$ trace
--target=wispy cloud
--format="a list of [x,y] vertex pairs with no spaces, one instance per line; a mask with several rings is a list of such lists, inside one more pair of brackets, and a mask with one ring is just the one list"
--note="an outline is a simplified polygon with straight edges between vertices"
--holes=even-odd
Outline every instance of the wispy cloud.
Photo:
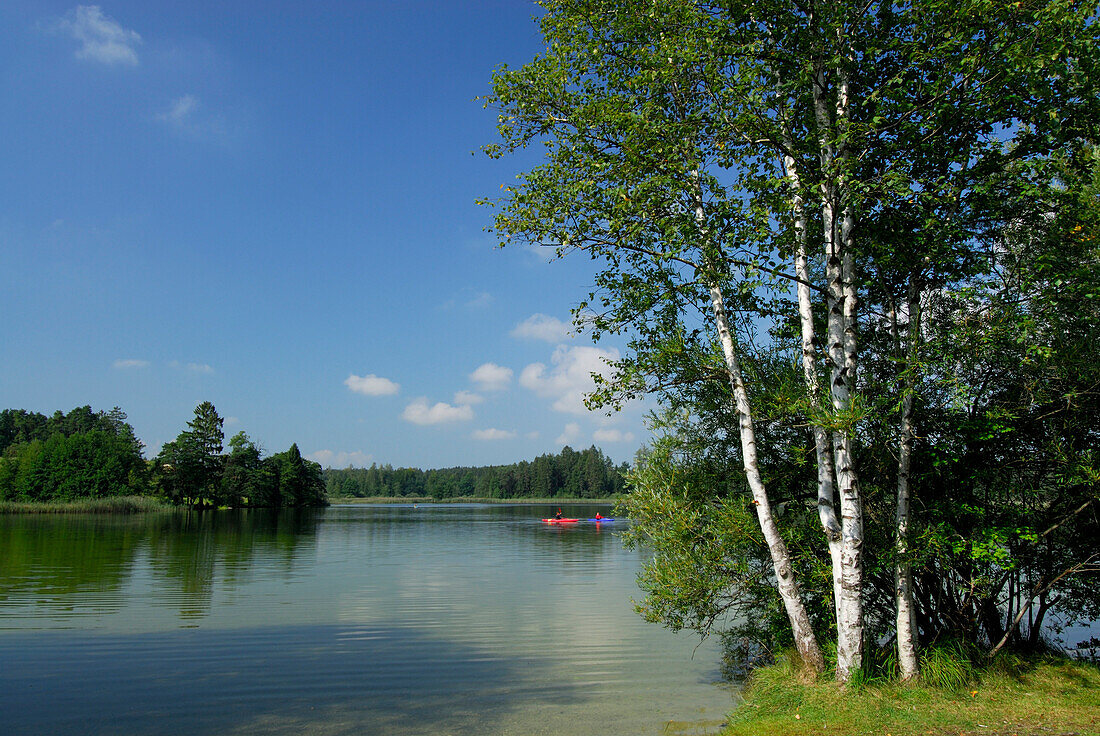
[[469,378],[483,391],[498,391],[506,389],[510,385],[513,375],[512,369],[488,362],[481,365],[470,374]]
[[575,443],[581,439],[581,429],[579,423],[571,422],[566,424],[561,435],[556,440],[557,444],[565,445]]
[[496,301],[491,293],[484,291],[478,291],[469,286],[461,288],[458,293],[441,304],[440,309],[450,311],[459,308],[472,311],[477,311],[488,307]]
[[78,6],[69,12],[56,23],[56,29],[68,35],[81,44],[74,55],[79,59],[110,65],[127,65],[134,66],[140,63],[135,48],[143,41],[138,33],[124,27],[116,21],[105,15],[99,5]]
[[610,428],[596,429],[593,434],[593,439],[598,442],[609,442],[613,443],[628,442],[634,441],[634,436],[632,432]]
[[608,361],[616,361],[620,357],[617,350],[606,350],[589,346],[577,346],[573,347],[559,346],[555,351],[551,360],[553,367],[549,369],[544,363],[533,363],[524,368],[519,379],[520,385],[533,391],[541,397],[553,399],[552,409],[560,412],[581,415],[587,414],[588,410],[584,405],[584,395],[593,391],[595,386],[592,374],[609,375],[611,371]]
[[359,451],[346,452],[342,451],[338,452],[327,449],[323,449],[306,455],[307,459],[318,463],[325,467],[343,468],[351,466],[360,467],[366,467],[373,462],[373,456]]
[[457,391],[454,397],[454,403],[457,405],[464,405],[471,406],[479,404],[484,401],[484,397],[476,393],[468,391]]
[[398,394],[401,385],[389,379],[371,374],[360,376],[352,374],[343,383],[353,392],[369,396],[381,396]]
[[184,370],[195,373],[206,374],[212,374],[215,372],[212,366],[193,362],[183,363],[179,361],[172,361],[168,364],[171,368]]
[[540,340],[552,343],[558,343],[566,341],[571,337],[569,324],[551,316],[539,313],[535,313],[517,325],[511,332],[511,336],[519,338]]
[[122,370],[146,368],[150,366],[150,362],[146,360],[134,359],[118,359],[113,362],[113,367]]
[[199,103],[197,98],[192,95],[188,94],[173,100],[168,110],[156,115],[158,120],[182,127],[197,108]]
[[471,438],[475,440],[486,441],[506,440],[515,438],[515,432],[493,428],[477,430],[471,433]]
[[489,292],[479,292],[465,302],[465,307],[469,309],[478,309],[490,306],[494,302],[494,298]]
[[232,145],[239,137],[240,129],[229,121],[224,114],[209,111],[200,99],[192,94],[185,94],[171,100],[158,112],[153,115],[153,119],[166,126],[177,134],[193,140],[222,145]]
[[441,401],[430,406],[427,398],[421,397],[406,406],[401,417],[414,424],[425,426],[473,420],[474,415],[471,406],[454,406]]

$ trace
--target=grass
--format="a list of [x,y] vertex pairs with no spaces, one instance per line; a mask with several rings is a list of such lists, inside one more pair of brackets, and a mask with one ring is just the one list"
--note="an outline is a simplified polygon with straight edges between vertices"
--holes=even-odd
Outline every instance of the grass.
[[26,502],[0,501],[0,514],[19,514],[30,513],[53,514],[91,513],[110,514],[128,514],[167,511],[175,508],[158,498],[143,496],[120,496],[107,498],[85,499],[68,502]]
[[723,736],[805,736],[813,734],[847,736],[1100,736],[1100,669],[1096,665],[1052,657],[1026,660],[1005,655],[984,668],[948,663],[951,651],[937,653],[940,662],[932,662],[929,654],[931,676],[911,686],[877,679],[845,689],[829,681],[804,682],[788,660],[754,672],[740,706],[733,712]]

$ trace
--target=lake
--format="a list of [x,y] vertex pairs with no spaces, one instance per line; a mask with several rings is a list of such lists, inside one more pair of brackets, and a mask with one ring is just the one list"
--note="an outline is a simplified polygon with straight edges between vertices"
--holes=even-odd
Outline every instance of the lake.
[[[538,521],[557,509],[548,505],[350,505],[295,512],[234,511],[117,516],[0,515],[0,719],[5,734],[434,734],[714,734],[737,698],[733,687],[720,681],[719,645],[645,623],[631,608],[643,552],[624,549],[614,524],[549,525]],[[610,511],[606,505],[561,505],[566,515],[587,518]]]

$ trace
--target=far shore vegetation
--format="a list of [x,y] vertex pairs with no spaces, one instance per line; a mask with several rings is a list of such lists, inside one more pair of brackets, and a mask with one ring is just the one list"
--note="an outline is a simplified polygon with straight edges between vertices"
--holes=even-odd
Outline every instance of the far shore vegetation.
[[326,469],[323,474],[328,498],[387,498],[401,500],[428,499],[437,501],[480,500],[512,501],[530,499],[548,499],[553,502],[569,499],[586,500],[615,498],[625,491],[627,464],[616,465],[595,446],[578,451],[566,445],[558,454],[543,454],[532,460],[506,465],[478,467],[460,467],[425,470],[374,464],[369,468]]
[[536,498],[501,498],[479,497],[475,496],[467,497],[462,496],[443,499],[438,499],[428,496],[410,496],[408,497],[329,497],[330,503],[367,505],[372,504],[446,504],[450,503],[459,504],[465,503],[476,504],[524,504],[528,505],[563,504],[613,504],[618,501],[618,497],[596,498],[558,497]]
[[616,465],[595,446],[578,452],[567,446],[559,452],[508,465],[420,470],[375,464],[368,468],[326,469],[302,457],[297,445],[269,457],[242,431],[223,444],[222,419],[209,401],[199,404],[187,428],[150,460],[143,458],[143,447],[120,408],[94,412],[89,405],[50,416],[18,409],[0,410],[0,513],[131,513],[174,506],[194,508],[234,508],[323,506],[332,500],[381,503],[482,502],[522,502],[613,501],[625,492],[627,464]]
[[[57,411],[50,416],[18,409],[0,410],[0,512],[50,511],[131,512],[156,508],[157,503],[197,508],[296,507],[325,505],[326,501],[321,466],[303,458],[296,444],[284,452],[266,458],[242,430],[229,440],[229,452],[224,452],[223,420],[209,401],[196,406],[194,417],[176,439],[166,444],[156,458],[147,461],[143,455],[144,448],[120,408],[95,412],[87,405],[67,412]],[[152,497],[140,503],[134,497]]]
[[163,498],[152,496],[113,496],[101,498],[93,498],[65,501],[0,501],[0,514],[42,513],[53,514],[79,513],[86,514],[124,514],[147,513],[169,511],[177,508]]

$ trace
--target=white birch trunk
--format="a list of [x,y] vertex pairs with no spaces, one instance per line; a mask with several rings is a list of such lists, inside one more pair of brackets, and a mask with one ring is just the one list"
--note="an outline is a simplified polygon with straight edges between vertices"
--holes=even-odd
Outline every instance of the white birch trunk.
[[[776,579],[776,585],[792,628],[795,645],[803,664],[818,673],[825,669],[824,657],[803,602],[795,573],[791,564],[789,551],[779,532],[759,467],[751,405],[745,385],[721,288],[713,282],[708,283],[715,325],[734,397],[738,420],[744,470],[762,532],[770,554]],[[705,215],[698,171],[693,176],[695,187],[695,215],[701,239],[706,241]]]
[[[828,353],[831,365],[830,394],[834,414],[843,415],[850,409],[856,362],[856,298],[851,240],[854,214],[846,196],[843,174],[846,154],[832,143],[837,129],[847,125],[847,83],[840,70],[835,70],[838,76],[835,108],[830,111],[826,94],[826,78],[822,69],[815,76],[813,90],[822,168],[821,197],[826,260]],[[852,448],[852,432],[839,426],[833,432],[832,450],[840,502],[842,534],[841,547],[841,583],[837,606],[837,680],[847,682],[862,665],[863,643],[862,565],[863,525],[862,506]]]
[[896,632],[899,668],[902,682],[912,681],[919,673],[916,643],[916,632],[912,574],[908,557],[910,510],[910,470],[914,436],[912,417],[915,388],[915,374],[921,322],[919,294],[914,283],[910,284],[908,299],[908,355],[906,376],[902,384],[896,518],[896,551],[898,559],[895,572]]
[[759,468],[751,406],[741,371],[721,291],[717,285],[710,285],[710,291],[714,318],[734,396],[738,419],[744,469],[761,529],[771,557],[776,578],[776,584],[791,625],[797,650],[804,664],[820,673],[824,668],[824,657],[811,625],[790,560],[790,554],[778,530]]
[[[784,155],[784,169],[792,189],[792,207],[794,215],[795,243],[795,274],[798,280],[796,287],[801,329],[801,345],[803,374],[811,406],[821,407],[822,393],[816,365],[815,330],[811,297],[807,233],[807,213],[801,190],[801,179],[794,158],[788,153]],[[818,480],[818,509],[819,519],[825,534],[831,560],[835,609],[840,600],[842,579],[841,551],[842,529],[836,515],[835,487],[832,456],[828,433],[824,427],[816,423],[813,427]],[[793,139],[788,135],[785,141],[788,151],[793,150]]]

